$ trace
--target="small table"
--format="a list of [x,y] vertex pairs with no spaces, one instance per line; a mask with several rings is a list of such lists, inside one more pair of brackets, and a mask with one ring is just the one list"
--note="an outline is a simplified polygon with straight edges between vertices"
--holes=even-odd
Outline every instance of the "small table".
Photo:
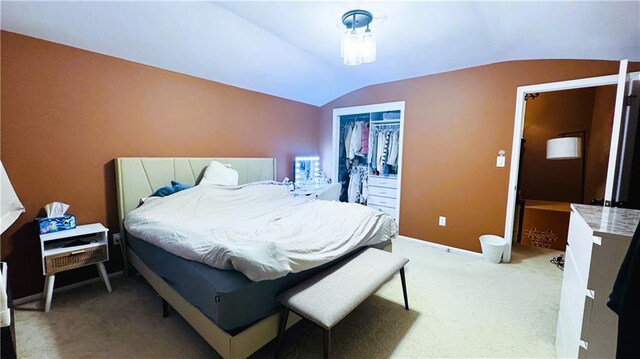
[[95,264],[106,286],[108,292],[111,293],[112,289],[103,263],[109,259],[108,250],[108,229],[98,222],[93,224],[79,225],[73,229],[44,234],[40,236],[43,275],[46,275],[43,295],[45,302],[45,312],[50,311],[56,273],[89,265]]

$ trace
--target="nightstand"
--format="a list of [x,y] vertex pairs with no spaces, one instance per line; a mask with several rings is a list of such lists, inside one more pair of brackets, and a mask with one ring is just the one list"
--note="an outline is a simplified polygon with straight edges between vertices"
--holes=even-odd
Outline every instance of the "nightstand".
[[44,234],[40,236],[43,275],[46,276],[43,294],[45,301],[45,313],[50,310],[56,273],[89,265],[96,265],[109,293],[112,291],[104,264],[109,259],[108,252],[108,229],[98,222],[93,224],[79,225],[73,229]]

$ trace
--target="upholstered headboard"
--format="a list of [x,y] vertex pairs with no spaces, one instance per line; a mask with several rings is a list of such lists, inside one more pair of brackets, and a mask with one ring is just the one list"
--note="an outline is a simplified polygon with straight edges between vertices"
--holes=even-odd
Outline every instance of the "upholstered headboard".
[[173,158],[151,157],[149,158],[117,158],[115,163],[116,171],[116,179],[120,232],[124,236],[123,220],[126,214],[137,207],[141,198],[149,197],[158,188],[169,185],[172,179],[184,184],[194,185],[198,182],[209,163],[213,160],[229,165],[238,172],[240,184],[263,180],[276,180],[276,159],[272,158]]

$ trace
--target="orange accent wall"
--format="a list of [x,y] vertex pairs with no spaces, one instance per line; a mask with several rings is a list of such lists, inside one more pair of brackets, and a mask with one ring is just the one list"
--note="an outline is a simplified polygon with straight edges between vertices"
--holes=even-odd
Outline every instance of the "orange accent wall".
[[[403,170],[400,216],[400,234],[449,246],[480,252],[479,235],[487,233],[504,234],[516,95],[516,87],[521,86],[618,73],[619,63],[614,61],[571,60],[536,60],[506,62],[370,86],[350,93],[322,106],[320,129],[320,149],[324,169],[330,169],[332,138],[332,109],[337,108],[405,100],[405,124]],[[504,169],[495,167],[497,153],[501,149],[507,150],[507,165]],[[447,227],[438,226],[439,215],[447,216]],[[640,67],[636,62],[630,65],[631,71],[637,71]]]
[[[1,135],[1,158],[17,193],[27,210],[2,236],[2,258],[9,262],[11,287],[16,298],[42,291],[43,282],[38,238],[32,221],[47,202],[61,201],[71,205],[69,212],[75,214],[79,223],[102,222],[114,233],[118,230],[113,159],[122,156],[189,156],[276,157],[278,178],[292,177],[293,157],[300,154],[317,154],[318,146],[317,107],[233,87],[124,60],[3,31],[1,37]],[[95,266],[59,274],[56,286],[97,276]],[[110,271],[121,270],[119,247],[114,247],[110,253],[112,259],[107,264]]]

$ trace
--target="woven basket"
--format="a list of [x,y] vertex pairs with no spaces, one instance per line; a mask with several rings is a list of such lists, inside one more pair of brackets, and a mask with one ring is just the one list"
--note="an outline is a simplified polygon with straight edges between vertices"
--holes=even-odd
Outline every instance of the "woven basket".
[[75,251],[54,255],[48,256],[45,258],[46,266],[46,273],[51,274],[96,263],[107,260],[107,251],[106,246],[101,246],[83,250]]

